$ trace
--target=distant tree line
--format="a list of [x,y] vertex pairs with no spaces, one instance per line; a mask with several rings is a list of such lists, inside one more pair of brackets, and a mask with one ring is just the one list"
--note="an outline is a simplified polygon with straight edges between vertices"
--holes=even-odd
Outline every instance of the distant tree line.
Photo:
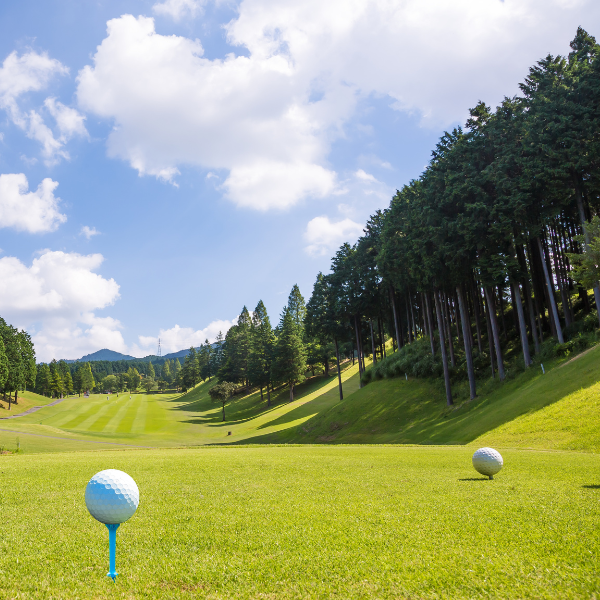
[[53,360],[49,363],[41,363],[37,365],[37,373],[35,391],[40,394],[51,397],[60,397],[66,394],[93,392],[99,393],[110,392],[135,391],[141,386],[148,392],[156,389],[181,388],[180,376],[181,365],[178,359],[171,360],[166,359],[156,364],[147,361],[138,361],[128,360],[112,361],[70,362]]
[[4,401],[8,402],[9,411],[12,403],[18,404],[18,390],[25,390],[28,385],[31,389],[35,384],[36,378],[35,353],[34,346],[28,333],[22,330],[18,330],[0,317],[0,387]]

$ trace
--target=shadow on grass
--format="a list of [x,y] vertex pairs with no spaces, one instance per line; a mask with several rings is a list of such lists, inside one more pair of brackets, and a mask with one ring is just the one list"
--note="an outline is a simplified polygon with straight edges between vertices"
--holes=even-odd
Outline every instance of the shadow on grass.
[[489,481],[489,478],[487,477],[474,477],[470,478],[459,478],[458,481]]
[[587,485],[583,485],[582,487],[588,489],[600,489],[600,484],[591,484]]

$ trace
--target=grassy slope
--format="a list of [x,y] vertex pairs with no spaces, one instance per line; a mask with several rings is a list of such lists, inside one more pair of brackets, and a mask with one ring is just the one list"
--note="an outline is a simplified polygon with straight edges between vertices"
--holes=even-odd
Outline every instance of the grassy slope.
[[[0,588],[11,598],[183,598],[238,599],[271,598],[418,599],[514,598],[561,599],[592,598],[600,587],[598,565],[600,538],[595,534],[600,515],[600,455],[509,450],[504,453],[505,467],[493,482],[481,478],[472,470],[469,448],[453,447],[303,447],[175,449],[1,457],[0,499],[5,515],[0,542]],[[94,473],[104,468],[119,468],[131,474],[140,486],[141,500],[137,514],[117,531],[117,569],[120,574],[114,584],[106,575],[108,564],[108,530],[89,516],[82,498],[86,483]]]
[[4,418],[12,415],[19,414],[33,407],[40,406],[44,406],[54,401],[55,400],[29,391],[20,391],[18,394],[18,404],[11,403],[10,411],[8,410],[9,406],[8,402],[3,401],[1,394],[0,396],[0,417]]
[[541,370],[533,369],[503,384],[490,381],[480,391],[480,395],[474,402],[465,402],[453,409],[446,408],[444,395],[439,382],[416,380],[389,379],[374,382],[298,427],[260,438],[260,442],[316,443],[323,442],[346,443],[401,443],[462,444],[472,442],[500,445],[600,451],[600,403],[597,396],[600,391],[600,347],[596,347],[573,360],[555,366],[542,376]]
[[[186,394],[133,394],[131,398],[126,394],[106,396],[98,394],[85,398],[70,398],[57,405],[17,419],[0,421],[0,446],[15,448],[18,439],[25,452],[41,452],[106,448],[116,444],[143,446],[173,446],[239,442],[297,425],[326,409],[337,402],[337,377],[316,376],[298,387],[294,403],[289,405],[287,391],[283,390],[273,396],[273,406],[266,408],[266,398],[262,400],[258,392],[242,397],[236,397],[226,408],[227,422],[221,422],[221,407],[210,400],[208,391],[215,382],[201,384]],[[357,367],[347,366],[342,373],[345,391],[349,394],[358,388]]]
[[295,402],[288,403],[286,389],[273,397],[273,406],[268,408],[258,392],[234,399],[226,408],[226,422],[222,423],[220,406],[211,401],[208,392],[214,382],[201,384],[186,394],[122,394],[118,397],[98,395],[85,399],[76,397],[17,419],[0,421],[0,446],[15,447],[17,436],[26,452],[37,452],[105,448],[115,444],[169,447],[187,445],[267,443],[348,443],[487,444],[502,447],[526,447],[600,451],[600,428],[596,427],[600,414],[600,368],[600,347],[596,347],[573,360],[549,365],[545,376],[536,367],[503,384],[491,380],[480,386],[478,399],[449,409],[445,406],[443,390],[439,381],[392,379],[373,382],[358,391],[357,366],[348,366],[343,373],[345,400],[339,402],[336,377],[314,377],[298,387]]

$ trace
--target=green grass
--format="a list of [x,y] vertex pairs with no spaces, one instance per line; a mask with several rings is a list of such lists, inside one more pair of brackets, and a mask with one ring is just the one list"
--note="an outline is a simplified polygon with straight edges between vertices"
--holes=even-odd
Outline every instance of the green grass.
[[446,408],[443,384],[436,380],[386,379],[373,382],[297,427],[259,438],[263,443],[349,443],[486,444],[511,447],[550,448],[593,451],[600,451],[600,403],[598,399],[600,376],[600,347],[596,347],[571,360],[549,362],[545,376],[539,368],[534,368],[503,383],[491,380],[480,386],[479,397],[472,401],[461,401],[451,408]]
[[[600,517],[600,455],[506,450],[505,467],[492,482],[477,476],[470,464],[471,450],[459,447],[303,447],[222,448],[3,456],[0,477],[0,500],[4,514],[0,544],[0,589],[11,598],[271,598],[275,599],[320,598],[549,598],[591,598],[600,589],[598,521]],[[140,486],[141,500],[138,513],[118,530],[117,583],[108,579],[107,530],[88,515],[83,498],[86,483],[96,471],[114,467],[130,473]]]
[[93,395],[89,399],[76,397],[17,419],[0,421],[0,446],[15,448],[17,437],[24,452],[102,449],[123,445],[149,447],[195,446],[209,444],[318,443],[471,444],[600,452],[600,402],[598,396],[600,381],[600,350],[600,345],[574,358],[546,363],[546,375],[536,366],[501,384],[497,379],[479,383],[479,396],[473,401],[467,401],[459,385],[456,406],[446,408],[442,382],[435,380],[393,378],[375,381],[358,390],[357,366],[347,366],[343,373],[345,399],[339,402],[336,377],[317,376],[298,386],[295,402],[289,403],[285,388],[273,396],[273,406],[268,407],[258,392],[234,399],[226,406],[226,422],[221,422],[221,407],[210,399],[208,392],[214,382],[201,384],[186,394],[125,394],[117,396]]

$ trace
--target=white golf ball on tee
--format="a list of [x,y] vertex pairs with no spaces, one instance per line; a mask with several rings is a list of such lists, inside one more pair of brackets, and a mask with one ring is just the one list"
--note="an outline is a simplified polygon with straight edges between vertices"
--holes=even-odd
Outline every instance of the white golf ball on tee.
[[135,512],[139,504],[139,490],[134,480],[127,474],[119,470],[109,469],[98,473],[88,482],[85,492],[85,500],[87,508],[91,515],[99,521],[105,524],[114,524],[126,522]]
[[497,474],[501,469],[503,465],[503,459],[499,452],[492,448],[485,447],[477,450],[472,457],[473,468],[480,473],[487,476],[491,479],[493,479],[493,475]]

